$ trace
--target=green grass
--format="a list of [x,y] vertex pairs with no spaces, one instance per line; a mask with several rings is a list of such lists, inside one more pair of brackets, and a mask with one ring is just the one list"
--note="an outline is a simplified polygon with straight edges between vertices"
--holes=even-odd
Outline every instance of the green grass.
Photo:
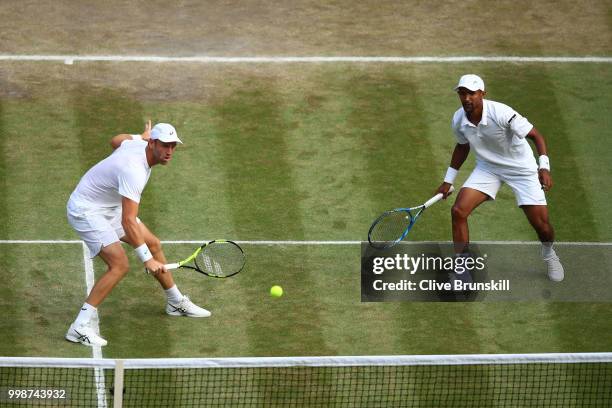
[[6,18],[0,43],[5,53],[54,54],[90,54],[175,55],[180,56],[203,55],[239,56],[252,55],[498,55],[610,55],[612,48],[610,37],[611,6],[608,0],[579,1],[559,0],[497,2],[492,6],[477,0],[449,0],[442,2],[353,1],[337,0],[322,3],[316,0],[298,0],[288,3],[262,1],[242,4],[188,0],[175,4],[158,1],[137,0],[129,2],[113,0],[91,4],[82,4],[64,0],[25,3],[1,2],[0,11]]
[[[363,240],[372,217],[389,208],[418,203],[430,196],[445,172],[454,143],[449,118],[460,105],[452,89],[461,73],[474,72],[484,76],[490,98],[509,104],[530,119],[547,138],[555,186],[549,197],[551,217],[560,241],[612,241],[611,141],[612,67],[608,64],[195,64],[1,62],[0,69],[0,239],[76,239],[65,218],[65,200],[86,170],[110,153],[109,137],[122,132],[140,132],[146,119],[174,123],[185,142],[168,168],[155,168],[143,199],[140,217],[164,240],[199,240],[222,237],[244,240]],[[208,320],[166,317],[163,293],[130,252],[132,270],[100,308],[100,329],[109,342],[102,355],[107,358],[506,353],[611,351],[612,341],[607,332],[612,315],[612,303],[513,302],[475,303],[360,302],[360,246],[244,245],[248,258],[247,270],[228,280],[209,279],[189,271],[175,272],[180,289],[214,313]],[[609,1],[498,2],[493,8],[478,1],[415,2],[317,1],[236,3],[183,1],[175,7],[159,2],[101,2],[85,5],[60,0],[52,2],[1,2],[4,26],[0,43],[5,54],[95,54],[192,56],[299,55],[419,56],[426,55],[611,56],[612,8]],[[321,406],[343,401],[346,406],[375,405],[380,401],[356,399],[385,396],[396,406],[414,399],[419,406],[582,406],[595,383],[605,388],[611,367],[595,367],[586,377],[573,371],[577,364],[552,368],[533,365],[510,378],[493,366],[451,366],[432,386],[430,367],[409,367],[405,379],[385,368],[364,368],[345,377],[334,370],[270,369],[268,381],[243,368],[243,381],[230,381],[222,390],[187,391],[178,383],[187,373],[168,369],[145,383],[149,390],[137,394],[130,380],[142,381],[143,371],[127,371],[126,405],[144,406],[133,399],[144,394],[148,406],[183,406],[183,398],[221,396],[227,406],[251,387],[260,406],[305,405],[304,397],[322,398]],[[0,244],[1,356],[92,357],[92,350],[62,340],[86,293],[83,249],[80,244]],[[472,238],[479,240],[535,240],[534,235],[508,188],[501,189],[496,202],[483,205],[470,220]],[[568,276],[557,292],[611,272],[609,247],[562,250]],[[410,236],[414,240],[448,240],[450,236],[449,201],[432,207]],[[26,368],[23,378],[8,385],[65,387],[65,377],[57,374],[45,383]],[[69,401],[71,406],[96,405],[93,371],[85,368],[76,375],[86,383],[87,402]],[[524,266],[539,275],[530,290],[543,291],[550,287],[540,262]],[[173,261],[192,252],[192,244],[168,244],[164,250]],[[511,262],[526,264],[538,256],[525,248],[507,255]],[[536,389],[553,382],[567,388],[542,397]],[[342,395],[339,383],[363,380],[365,384]],[[277,300],[267,294],[272,284],[282,284],[286,295]],[[297,379],[319,389],[296,393]],[[457,178],[463,183],[473,165],[471,157]],[[105,375],[108,403],[114,375],[107,369]],[[7,381],[20,369],[2,369],[0,379]],[[197,378],[198,387],[215,386],[214,379]],[[104,273],[104,263],[94,260],[96,277]],[[605,277],[595,295],[604,296],[608,281]],[[382,378],[386,384],[374,389],[370,377]],[[604,397],[591,399],[589,406],[604,406]],[[502,393],[506,404],[494,401]]]
[[[184,142],[167,168],[155,168],[144,196],[140,217],[164,240],[224,237],[243,240],[363,240],[372,217],[391,207],[417,203],[430,196],[445,172],[454,143],[449,120],[460,104],[451,89],[459,75],[470,70],[484,75],[492,99],[510,104],[530,119],[548,139],[555,186],[549,197],[552,219],[560,241],[612,241],[612,199],[607,179],[612,170],[609,107],[612,103],[612,77],[609,64],[576,64],[554,65],[489,63],[465,65],[323,65],[174,67],[175,82],[169,82],[168,68],[134,63],[134,73],[120,64],[43,65],[25,72],[12,65],[11,85],[28,91],[1,100],[0,143],[0,239],[76,239],[65,219],[65,201],[85,170],[110,152],[109,137],[122,132],[140,132],[145,119],[174,122]],[[612,342],[601,330],[612,316],[612,307],[605,303],[542,303],[456,304],[395,303],[369,304],[360,302],[359,247],[248,246],[248,269],[231,280],[206,279],[188,272],[176,272],[180,288],[214,313],[210,320],[174,319],[164,316],[162,291],[137,265],[100,308],[102,334],[111,342],[103,351],[105,357],[156,357],[566,352],[611,350]],[[90,350],[66,343],[62,336],[84,298],[83,253],[78,245],[25,246],[2,244],[0,267],[5,278],[0,305],[12,312],[0,319],[0,328],[10,337],[0,344],[0,355],[89,356]],[[536,239],[508,188],[503,188],[496,202],[483,205],[470,220],[474,240],[532,240]],[[450,236],[449,202],[434,206],[414,231],[413,240],[448,240]],[[192,250],[189,245],[167,245],[169,258],[181,258]],[[273,283],[283,285],[286,295],[275,301],[266,294]],[[139,86],[148,75],[159,75],[159,81]],[[458,178],[465,180],[473,163],[471,158]],[[96,275],[105,271],[102,262],[95,261]]]
[[[555,186],[549,197],[551,217],[560,241],[612,241],[611,141],[612,67],[608,64],[275,64],[233,65],[82,63],[73,64],[1,62],[2,86],[0,93],[0,239],[76,239],[65,218],[65,202],[84,171],[110,153],[109,138],[117,133],[141,131],[145,119],[172,122],[185,142],[168,168],[155,168],[143,199],[140,217],[164,240],[199,240],[222,237],[244,240],[362,240],[373,217],[387,208],[420,203],[435,190],[446,169],[454,143],[449,118],[460,105],[452,89],[461,73],[476,72],[485,78],[490,98],[509,104],[530,119],[547,138]],[[100,329],[109,342],[102,355],[108,358],[507,353],[611,351],[612,342],[606,330],[612,317],[611,303],[514,302],[476,303],[361,303],[359,246],[244,245],[249,258],[246,270],[234,278],[216,281],[185,270],[175,273],[180,289],[214,313],[208,320],[166,317],[163,292],[131,254],[132,270],[100,308]],[[507,3],[484,9],[479,2],[414,3],[374,2],[318,4],[307,0],[286,5],[258,3],[257,7],[216,4],[181,3],[180,10],[130,3],[80,6],[66,3],[0,6],[7,22],[1,42],[6,53],[57,53],[194,55],[610,55],[610,4],[548,1],[535,4]],[[79,244],[0,244],[1,356],[92,357],[91,350],[62,340],[86,294],[83,249]],[[495,406],[494,394],[519,391],[515,406],[545,406],[533,388],[536,365],[513,380],[488,367],[457,367],[434,385],[408,386],[395,375],[386,378],[396,392],[379,391],[399,403],[414,397],[421,406],[447,406],[434,398],[451,395],[464,405]],[[496,202],[483,205],[470,220],[472,238],[479,240],[535,240],[534,235],[508,188],[502,188]],[[448,240],[450,236],[449,202],[433,206],[410,236],[414,240]],[[564,285],[611,271],[609,248],[605,255],[586,265],[580,260],[593,252],[565,253],[568,276]],[[571,393],[554,395],[565,406],[575,406],[591,384],[564,366],[546,378],[567,383]],[[170,370],[161,374],[167,389],[155,381],[151,404],[179,406],[186,393],[176,383],[181,374]],[[256,392],[268,399],[261,406],[273,406],[305,394],[283,395],[296,384],[280,385],[279,370],[272,370],[273,391],[265,388],[265,380],[251,379]],[[318,374],[289,369],[286,377],[328,387],[315,394],[339,402],[336,373]],[[190,244],[164,246],[169,259],[179,259],[194,250]],[[528,265],[542,275],[531,289],[544,290],[553,283],[544,281],[542,263]],[[272,284],[282,284],[286,295],[277,300],[268,296]],[[409,370],[413,380],[428,378],[428,366]],[[538,256],[518,251],[509,257],[525,262]],[[470,157],[457,182],[464,181],[474,163]],[[95,275],[104,273],[104,263],[95,260]],[[348,377],[359,381],[374,368]],[[93,386],[91,369],[80,373]],[[609,368],[602,368],[597,378],[609,378]],[[478,382],[466,382],[469,373],[478,375]],[[106,371],[107,392],[114,376]],[[501,379],[506,389],[490,388]],[[366,378],[368,396],[376,396]],[[0,376],[10,378],[15,369]]]
[[[62,334],[66,329],[66,312],[81,304],[86,293],[86,285],[83,267],[83,251],[81,245],[69,244],[33,245],[25,244],[0,244],[1,257],[0,266],[2,273],[3,284],[0,289],[1,305],[11,311],[0,318],[0,329],[3,335],[0,345],[0,355],[7,356],[91,357],[91,349],[76,349],[73,345],[62,339]],[[74,271],[81,271],[75,276]]]

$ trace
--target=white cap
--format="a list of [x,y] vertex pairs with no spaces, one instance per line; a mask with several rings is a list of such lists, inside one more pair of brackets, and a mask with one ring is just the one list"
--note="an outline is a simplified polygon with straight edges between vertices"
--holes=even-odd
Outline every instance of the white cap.
[[182,144],[181,140],[178,137],[177,133],[175,129],[172,125],[165,123],[157,123],[151,131],[150,140],[159,140],[165,143],[177,142]]
[[472,74],[462,75],[457,86],[453,89],[456,90],[462,87],[472,91],[480,90],[485,91],[485,87],[484,82],[479,76]]

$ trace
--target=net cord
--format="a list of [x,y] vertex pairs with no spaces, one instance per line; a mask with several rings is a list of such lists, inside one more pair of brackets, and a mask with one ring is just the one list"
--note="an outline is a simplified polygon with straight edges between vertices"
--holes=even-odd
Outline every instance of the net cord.
[[522,354],[480,354],[458,355],[404,355],[382,356],[293,357],[253,357],[231,358],[192,358],[150,359],[126,359],[122,360],[106,359],[71,358],[19,357],[0,357],[0,367],[33,367],[98,368],[116,369],[118,361],[122,361],[124,369],[171,368],[207,368],[222,367],[233,368],[256,367],[298,367],[371,366],[409,366],[432,365],[480,365],[503,364],[568,363],[612,363],[612,353],[603,352],[601,353],[544,353]]

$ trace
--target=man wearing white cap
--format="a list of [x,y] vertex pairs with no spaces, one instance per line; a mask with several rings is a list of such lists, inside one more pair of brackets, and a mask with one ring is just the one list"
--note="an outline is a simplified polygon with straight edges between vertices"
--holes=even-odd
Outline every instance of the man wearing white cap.
[[[564,277],[564,271],[561,263],[552,246],[554,239],[554,231],[549,219],[545,192],[550,190],[553,184],[550,172],[550,166],[545,139],[529,121],[510,107],[501,103],[485,99],[485,86],[483,80],[477,75],[469,74],[461,77],[455,89],[462,105],[455,113],[452,120],[452,128],[457,141],[444,181],[438,189],[446,198],[458,172],[472,149],[476,155],[476,166],[459,192],[452,210],[452,226],[455,249],[458,254],[468,251],[469,235],[467,219],[474,209],[485,201],[494,199],[503,182],[508,184],[514,192],[518,206],[522,209],[536,232],[542,244],[541,254],[543,259],[547,264],[549,278],[554,281],[561,281]],[[526,139],[533,141],[539,156],[539,166],[535,159],[532,150]]]
[[103,346],[108,343],[90,326],[98,307],[116,285],[128,272],[130,262],[119,240],[130,244],[138,257],[159,282],[167,295],[166,313],[173,316],[208,317],[211,313],[195,305],[175,285],[171,272],[165,269],[166,259],[159,240],[138,217],[140,199],[153,167],[158,164],[168,165],[178,144],[182,143],[172,125],[161,123],[152,128],[149,120],[142,135],[119,134],[110,140],[114,150],[112,154],[91,168],[83,177],[71,195],[67,205],[67,216],[71,225],[86,244],[92,258],[98,255],[108,266],[106,273],[95,283],[76,319],[64,337],[70,341],[90,346]]

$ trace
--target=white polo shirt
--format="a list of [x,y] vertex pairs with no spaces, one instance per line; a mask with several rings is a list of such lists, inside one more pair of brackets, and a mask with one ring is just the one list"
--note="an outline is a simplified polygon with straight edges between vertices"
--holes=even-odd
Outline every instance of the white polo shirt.
[[531,130],[533,126],[527,119],[505,104],[484,99],[483,104],[483,112],[481,122],[477,125],[472,124],[468,119],[463,108],[459,108],[455,113],[452,120],[452,129],[459,144],[470,143],[470,148],[475,153],[477,165],[495,173],[521,173],[526,174],[537,172],[537,164],[530,146],[525,137]]
[[70,197],[70,201],[77,203],[82,207],[93,210],[97,209],[122,207],[122,196],[139,203],[141,196],[150,176],[151,169],[147,161],[145,150],[148,142],[141,140],[125,140],[112,154],[91,168],[82,178]]

